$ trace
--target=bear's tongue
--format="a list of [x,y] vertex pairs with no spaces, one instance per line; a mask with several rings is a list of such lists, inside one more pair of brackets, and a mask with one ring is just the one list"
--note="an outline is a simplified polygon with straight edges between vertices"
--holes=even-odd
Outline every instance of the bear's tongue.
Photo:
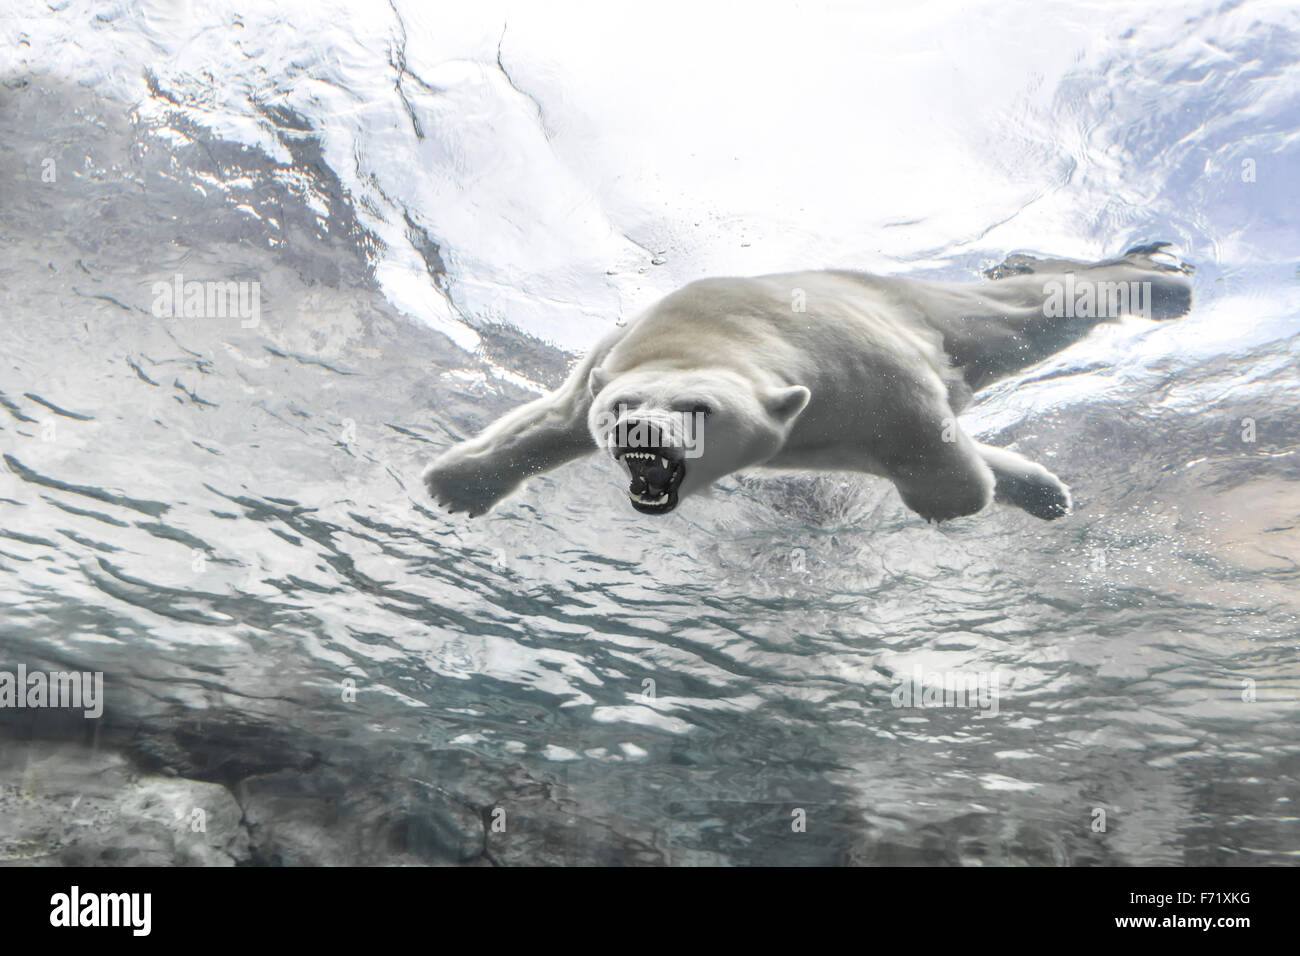
[[670,510],[676,505],[676,490],[684,475],[684,464],[650,452],[629,452],[622,457],[630,472],[629,496],[637,510]]
[[642,462],[631,463],[632,477],[632,490],[639,494],[658,494],[666,491],[671,482],[673,471],[671,463],[667,463],[665,459],[659,459],[654,463],[647,465]]

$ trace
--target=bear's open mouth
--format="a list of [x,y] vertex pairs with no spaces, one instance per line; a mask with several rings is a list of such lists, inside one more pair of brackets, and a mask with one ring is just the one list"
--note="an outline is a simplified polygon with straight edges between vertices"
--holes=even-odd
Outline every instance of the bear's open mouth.
[[672,511],[678,503],[678,489],[685,475],[685,465],[680,456],[680,449],[658,447],[642,448],[620,448],[615,453],[616,460],[622,461],[629,470],[631,478],[629,496],[632,505],[637,511],[648,514],[662,514]]

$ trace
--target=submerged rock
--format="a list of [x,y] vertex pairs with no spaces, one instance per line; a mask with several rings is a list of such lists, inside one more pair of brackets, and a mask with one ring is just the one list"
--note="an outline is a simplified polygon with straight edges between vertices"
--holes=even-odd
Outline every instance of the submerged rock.
[[121,754],[77,744],[6,740],[0,752],[0,864],[13,865],[229,866],[249,861],[250,849],[242,811],[227,788],[218,784],[137,772]]

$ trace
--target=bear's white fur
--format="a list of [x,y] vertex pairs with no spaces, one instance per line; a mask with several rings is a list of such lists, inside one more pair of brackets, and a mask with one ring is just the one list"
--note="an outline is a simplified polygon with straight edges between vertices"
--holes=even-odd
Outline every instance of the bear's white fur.
[[1189,268],[1156,261],[1160,246],[1147,246],[1099,264],[1014,256],[978,284],[878,277],[844,270],[699,280],[670,295],[598,344],[557,391],[512,411],[473,439],[450,447],[427,468],[422,477],[433,498],[452,511],[482,514],[528,477],[603,448],[620,463],[635,508],[661,514],[733,471],[754,467],[865,472],[891,479],[908,508],[937,522],[981,511],[994,497],[1048,520],[1069,512],[1070,492],[1051,472],[1013,452],[983,445],[968,437],[955,422],[972,391],[1070,345],[1097,322],[1119,318],[1044,307],[1060,291],[1062,277],[1105,300],[1105,283],[1144,284],[1146,296],[1130,303],[1127,311],[1162,319],[1184,314],[1190,305]]

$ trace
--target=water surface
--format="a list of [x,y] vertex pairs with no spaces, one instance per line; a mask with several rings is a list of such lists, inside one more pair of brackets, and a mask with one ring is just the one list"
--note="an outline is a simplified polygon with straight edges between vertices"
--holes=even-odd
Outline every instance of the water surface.
[[[453,861],[625,863],[1278,864],[1298,854],[1300,470],[1297,15],[1283,5],[1046,6],[995,30],[987,12],[925,3],[895,23],[815,10],[796,23],[759,13],[735,36],[704,15],[667,72],[602,13],[581,32],[519,9],[135,3],[89,13],[35,5],[2,23],[0,331],[0,665],[105,671],[108,710],[94,728],[63,713],[0,712],[10,737],[70,738],[124,753],[143,770],[229,786],[253,841],[244,862]],[[561,379],[572,356],[656,297],[697,276],[832,265],[966,279],[1015,250],[1096,258],[1160,238],[1197,266],[1195,312],[1177,323],[1125,322],[980,395],[967,426],[1046,464],[1073,485],[1076,513],[1050,525],[1008,508],[933,528],[905,510],[888,484],[860,476],[740,475],[662,520],[634,514],[605,464],[590,460],[536,479],[485,518],[469,521],[432,510],[417,475],[434,452]],[[158,317],[153,286],[175,277],[260,282],[260,320]],[[894,707],[891,693],[914,670],[999,674],[999,710]]]

